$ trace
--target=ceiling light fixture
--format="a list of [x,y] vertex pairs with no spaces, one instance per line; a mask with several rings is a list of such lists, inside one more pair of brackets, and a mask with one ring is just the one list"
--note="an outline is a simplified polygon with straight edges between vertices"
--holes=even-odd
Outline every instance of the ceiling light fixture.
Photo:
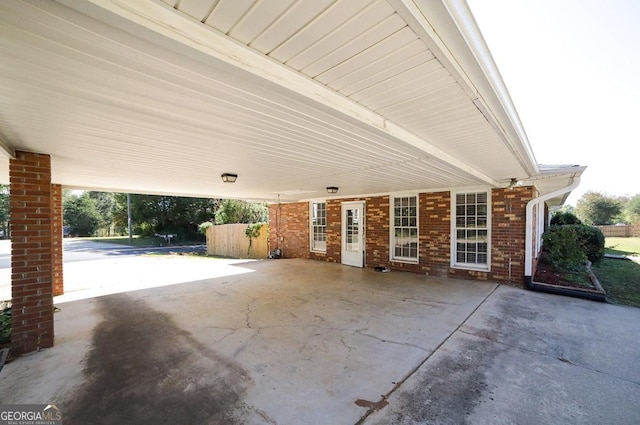
[[332,194],[336,194],[338,192],[339,188],[334,186],[331,186],[326,188],[328,193]]
[[223,173],[221,176],[223,182],[228,183],[235,183],[237,179],[237,174],[227,173]]

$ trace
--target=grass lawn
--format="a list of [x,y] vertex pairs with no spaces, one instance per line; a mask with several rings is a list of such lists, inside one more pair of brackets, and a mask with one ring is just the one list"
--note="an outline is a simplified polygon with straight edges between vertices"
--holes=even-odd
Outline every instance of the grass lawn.
[[152,246],[157,245],[158,241],[154,238],[135,236],[133,237],[131,243],[130,242],[128,236],[116,237],[95,237],[81,238],[84,240],[117,244],[133,246],[138,247],[148,247]]
[[[640,264],[630,260],[613,259],[605,258],[600,264],[594,265],[592,269],[605,290],[609,301],[613,303],[640,307]],[[605,245],[606,253],[611,254],[640,256],[640,238],[606,238]]]
[[605,251],[607,254],[628,255],[633,255],[640,256],[640,237],[631,237],[627,238],[621,237],[607,237],[605,240]]
[[[165,241],[159,238],[151,237],[134,236],[130,244],[128,236],[117,237],[102,237],[82,238],[85,240],[125,245],[139,247],[166,246],[167,244]],[[205,242],[199,241],[172,241],[171,245],[195,245],[202,244]]]

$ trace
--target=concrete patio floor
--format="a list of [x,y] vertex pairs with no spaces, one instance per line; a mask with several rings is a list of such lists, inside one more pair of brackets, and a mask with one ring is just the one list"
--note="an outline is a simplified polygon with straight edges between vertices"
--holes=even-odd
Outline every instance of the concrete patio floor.
[[[640,337],[640,310],[531,292],[493,284],[398,273],[382,273],[321,262],[290,260],[244,262],[183,257],[127,257],[64,264],[68,295],[56,298],[56,347],[15,359],[0,372],[0,399],[2,403],[54,403],[60,407],[68,424],[462,424],[568,424],[640,424]],[[97,293],[88,283],[97,282]]]

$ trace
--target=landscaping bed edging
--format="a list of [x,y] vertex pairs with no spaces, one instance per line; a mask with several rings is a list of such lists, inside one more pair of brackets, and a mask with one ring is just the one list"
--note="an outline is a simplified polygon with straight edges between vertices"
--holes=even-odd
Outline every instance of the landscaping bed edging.
[[600,302],[606,302],[606,293],[595,275],[591,269],[591,264],[589,261],[586,266],[589,274],[589,278],[596,289],[579,288],[545,283],[539,282],[535,282],[531,276],[525,276],[525,285],[529,290],[559,295],[575,297]]

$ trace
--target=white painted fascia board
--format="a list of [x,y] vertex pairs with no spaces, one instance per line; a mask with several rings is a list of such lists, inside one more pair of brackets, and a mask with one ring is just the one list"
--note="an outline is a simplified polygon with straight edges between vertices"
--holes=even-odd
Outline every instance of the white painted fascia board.
[[492,186],[500,186],[499,182],[475,168],[442,150],[397,124],[274,60],[251,49],[214,30],[178,13],[167,5],[159,1],[139,0],[91,0],[80,2],[73,0],[58,0],[70,8],[99,20],[109,19],[105,15],[105,11],[151,31],[224,63],[247,72],[290,92],[296,93],[346,117],[381,133],[417,148],[429,155],[451,165],[460,171]]
[[483,36],[465,0],[442,0],[454,21],[460,33],[465,39],[470,50],[491,87],[504,111],[508,122],[515,132],[517,140],[509,139],[509,143],[517,150],[530,173],[536,175],[539,171],[536,159],[521,121],[505,84]]
[[537,162],[525,131],[513,103],[486,43],[468,6],[464,0],[428,0],[418,3],[414,0],[388,0],[421,38],[434,54],[456,79],[479,110],[500,136],[530,177],[539,174]]
[[587,166],[570,166],[568,167],[560,167],[548,170],[542,170],[537,177],[536,180],[540,180],[545,179],[557,177],[567,177],[580,176],[587,168]]

